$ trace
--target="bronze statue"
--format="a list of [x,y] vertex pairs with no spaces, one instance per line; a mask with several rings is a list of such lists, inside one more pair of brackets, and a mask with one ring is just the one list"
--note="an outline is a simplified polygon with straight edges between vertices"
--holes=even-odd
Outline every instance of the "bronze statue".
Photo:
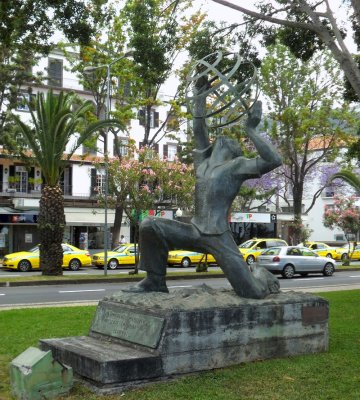
[[232,202],[238,193],[243,182],[247,179],[255,178],[281,165],[281,159],[272,145],[255,132],[261,118],[261,103],[257,101],[248,112],[246,127],[247,136],[253,143],[260,156],[250,159],[243,156],[240,144],[234,140],[224,136],[218,136],[214,144],[210,144],[206,122],[206,103],[207,93],[211,92],[211,82],[203,73],[195,82],[193,102],[193,127],[195,139],[194,162],[196,174],[195,201],[195,211],[193,219],[188,223],[152,217],[147,218],[141,223],[139,241],[141,252],[139,268],[147,271],[147,276],[140,283],[126,290],[134,292],[147,292],[151,291],[168,292],[165,279],[167,266],[168,251],[177,248],[212,254],[236,293],[242,297],[260,299],[270,294],[279,292],[279,282],[275,276],[263,268],[255,267],[250,271],[234,240],[229,227],[228,218]]

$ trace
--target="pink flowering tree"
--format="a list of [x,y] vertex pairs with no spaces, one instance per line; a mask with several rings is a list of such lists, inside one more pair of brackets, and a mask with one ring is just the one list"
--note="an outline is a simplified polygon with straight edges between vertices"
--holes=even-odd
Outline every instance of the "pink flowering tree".
[[349,264],[351,257],[350,235],[356,235],[360,230],[360,212],[359,208],[355,204],[356,199],[355,195],[350,197],[334,197],[334,205],[330,207],[326,207],[323,217],[323,222],[324,226],[331,229],[338,228],[343,231],[348,242],[349,248],[348,252],[349,258],[344,264],[350,265]]
[[[179,207],[186,210],[192,208],[195,179],[192,172],[192,168],[176,160],[173,161],[161,160],[158,155],[149,147],[145,147],[139,150],[130,145],[128,154],[120,159],[116,158],[109,160],[108,174],[109,176],[109,192],[108,201],[109,207],[115,208],[122,208],[134,229],[136,239],[139,224],[148,213],[149,210],[160,210],[160,208],[174,209]],[[103,201],[101,193],[99,194],[99,201]]]

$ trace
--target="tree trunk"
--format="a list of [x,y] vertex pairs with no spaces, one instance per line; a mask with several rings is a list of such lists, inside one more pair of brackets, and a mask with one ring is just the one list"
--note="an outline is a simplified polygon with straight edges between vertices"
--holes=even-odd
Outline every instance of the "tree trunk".
[[42,275],[52,276],[61,275],[63,274],[62,266],[63,256],[62,242],[65,224],[65,219],[63,198],[63,194],[59,185],[51,186],[45,185],[42,191],[40,202],[40,209],[38,221],[38,226],[40,234],[40,267],[42,271]]
[[112,234],[112,245],[111,247],[112,249],[118,246],[119,244],[120,237],[121,227],[123,216],[123,207],[121,206],[116,206],[115,211],[114,224]]
[[294,222],[292,231],[292,244],[297,245],[301,242],[302,238],[302,228],[303,230],[302,221],[302,211],[303,189],[303,183],[296,183],[293,187],[293,208]]
[[138,242],[139,236],[139,222],[137,221],[135,221],[133,226],[134,228],[134,238],[135,256],[135,261],[134,270],[129,272],[130,275],[137,274],[138,274],[139,270],[138,266],[139,262],[139,250],[140,250],[138,245],[139,241]]

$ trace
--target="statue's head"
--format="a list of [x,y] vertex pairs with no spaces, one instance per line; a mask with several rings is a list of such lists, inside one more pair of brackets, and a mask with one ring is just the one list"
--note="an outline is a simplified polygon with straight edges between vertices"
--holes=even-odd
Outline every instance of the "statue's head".
[[240,145],[237,141],[226,136],[221,135],[219,136],[218,136],[215,142],[213,150],[213,153],[217,153],[222,155],[225,158],[235,158],[240,156],[243,154],[242,149]]

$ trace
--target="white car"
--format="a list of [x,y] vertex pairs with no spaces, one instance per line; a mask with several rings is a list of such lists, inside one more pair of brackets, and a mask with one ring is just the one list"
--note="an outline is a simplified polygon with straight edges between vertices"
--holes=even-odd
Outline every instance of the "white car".
[[320,256],[308,248],[295,246],[272,247],[262,252],[257,259],[257,265],[261,266],[276,274],[280,274],[285,278],[293,278],[295,274],[299,274],[304,277],[310,273],[321,273],[325,276],[332,276],[335,270],[335,261],[330,258]]

